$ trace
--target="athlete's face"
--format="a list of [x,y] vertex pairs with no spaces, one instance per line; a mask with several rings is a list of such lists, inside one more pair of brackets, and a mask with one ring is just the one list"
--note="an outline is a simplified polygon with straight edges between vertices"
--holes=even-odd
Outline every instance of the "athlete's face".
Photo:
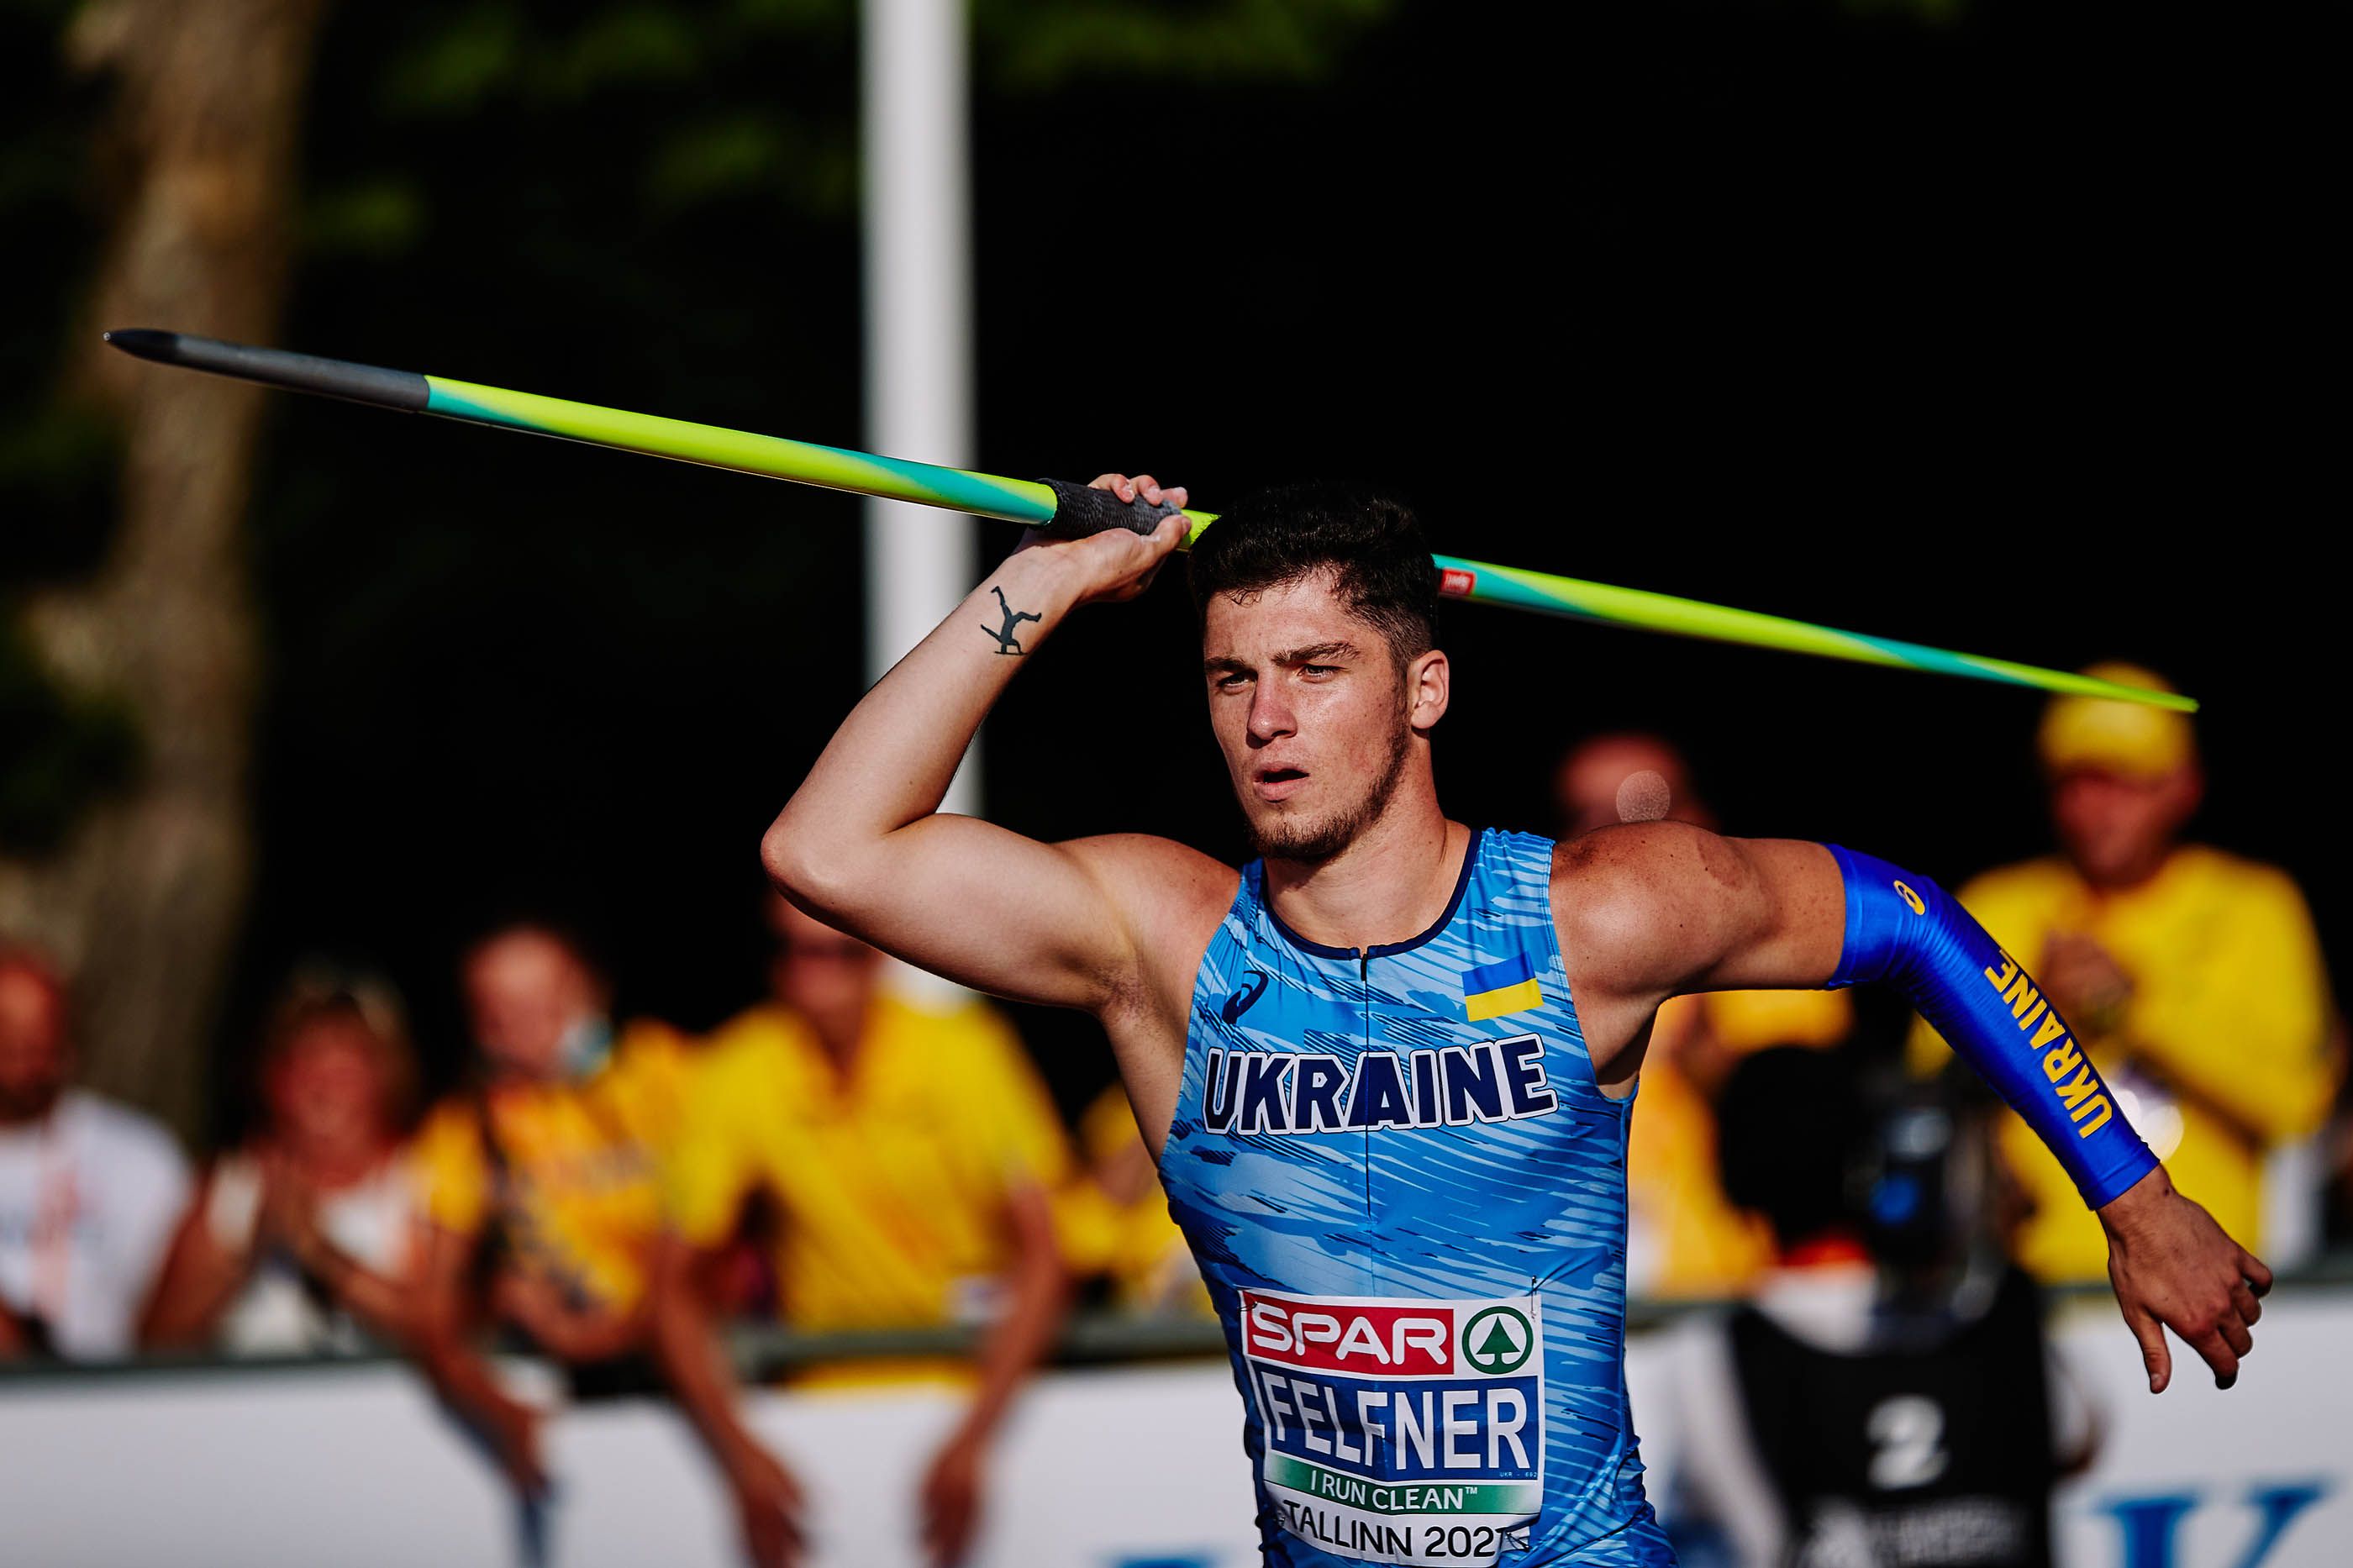
[[1416,655],[1400,669],[1381,631],[1349,612],[1334,593],[1328,574],[1319,574],[1246,596],[1219,595],[1207,605],[1204,625],[1204,667],[1213,726],[1239,801],[1261,855],[1311,863],[1328,859],[1346,847],[1385,809],[1414,754],[1446,708],[1448,688],[1447,658],[1436,649]]

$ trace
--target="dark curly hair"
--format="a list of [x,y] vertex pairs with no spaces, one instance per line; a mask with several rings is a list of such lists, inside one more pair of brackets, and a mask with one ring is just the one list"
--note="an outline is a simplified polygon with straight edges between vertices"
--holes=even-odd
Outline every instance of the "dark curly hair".
[[1349,612],[1380,630],[1398,666],[1434,647],[1440,579],[1416,517],[1403,500],[1377,489],[1356,484],[1317,482],[1261,490],[1221,515],[1189,554],[1188,580],[1198,612],[1219,594],[1247,596],[1325,571],[1333,573],[1338,596]]

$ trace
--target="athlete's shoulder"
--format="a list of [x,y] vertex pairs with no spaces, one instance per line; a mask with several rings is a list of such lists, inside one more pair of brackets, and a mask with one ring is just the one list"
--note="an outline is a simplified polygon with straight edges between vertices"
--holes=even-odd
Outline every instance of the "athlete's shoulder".
[[1551,882],[1556,920],[1595,940],[1613,939],[1647,930],[1653,917],[1744,882],[1750,871],[1737,844],[1696,826],[1669,820],[1609,826],[1560,842],[1552,852]]
[[1240,883],[1238,869],[1175,840],[1145,834],[1114,834],[1066,841],[1060,847],[1082,865],[1125,912],[1146,917],[1151,930],[1156,933],[1164,918],[1181,923],[1205,914],[1212,926],[1232,902]]
[[1737,977],[1720,966],[1736,954],[1745,955],[1744,984],[1788,984],[1777,978],[1807,967],[1826,929],[1833,941],[1841,925],[1840,881],[1832,857],[1818,843],[1793,839],[1733,839],[1685,823],[1654,822],[1602,828],[1564,845],[1556,856],[1551,892],[1555,922],[1573,980],[1602,993],[1651,1001],[1682,988],[1715,989]]

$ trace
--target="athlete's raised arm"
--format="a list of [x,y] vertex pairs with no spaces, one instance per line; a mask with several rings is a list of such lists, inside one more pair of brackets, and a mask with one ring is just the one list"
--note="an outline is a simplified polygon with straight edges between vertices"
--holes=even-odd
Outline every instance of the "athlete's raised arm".
[[[1079,605],[1137,595],[1181,539],[1185,521],[1172,517],[1150,538],[1118,530],[1068,542],[1033,540],[1008,558],[856,706],[764,837],[763,860],[775,885],[793,903],[922,967],[1000,995],[1100,1012],[1136,989],[1142,942],[1155,900],[1224,905],[1233,874],[1183,846],[1136,835],[1049,846],[976,819],[938,812],[955,769],[982,720],[1025,659]],[[1097,483],[1126,499],[1183,505],[1183,489],[1111,475]],[[1101,783],[1040,773],[1044,787],[1098,788]]]
[[2034,1129],[2100,1215],[2110,1240],[2110,1273],[2124,1315],[2142,1346],[2154,1393],[2170,1382],[2170,1357],[2160,1325],[2171,1328],[2212,1367],[2219,1387],[2233,1383],[2272,1276],[2194,1203],[2176,1192],[2033,979],[1935,882],[1843,847],[1793,841],[1736,840],[1664,821],[1603,830],[1563,845],[1556,858],[1552,894],[1574,994],[1603,1082],[1630,1079],[1651,1012],[1669,995],[1693,991],[1888,984],[1903,994]]

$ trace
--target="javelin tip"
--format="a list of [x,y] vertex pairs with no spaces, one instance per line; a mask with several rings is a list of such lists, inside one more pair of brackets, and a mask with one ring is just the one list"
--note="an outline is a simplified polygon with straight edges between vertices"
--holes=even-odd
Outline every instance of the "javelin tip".
[[100,334],[106,344],[144,360],[284,388],[355,401],[407,412],[422,412],[428,408],[431,390],[425,375],[156,329],[112,329]]
[[104,343],[139,358],[167,363],[180,363],[179,352],[180,333],[153,329],[112,329],[101,332],[101,340]]

